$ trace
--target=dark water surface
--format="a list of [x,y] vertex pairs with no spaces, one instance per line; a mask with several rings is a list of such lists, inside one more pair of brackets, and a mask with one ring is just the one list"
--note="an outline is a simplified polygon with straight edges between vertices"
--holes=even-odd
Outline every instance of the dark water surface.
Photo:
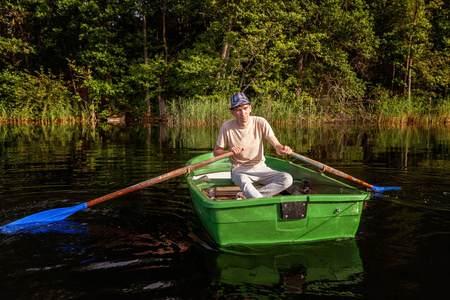
[[[374,185],[381,186],[403,186],[403,191],[388,192],[366,203],[356,239],[293,245],[244,247],[229,249],[219,249],[209,242],[190,206],[190,196],[182,176],[92,207],[74,214],[62,222],[14,234],[0,234],[0,298],[6,299],[100,299],[112,297],[126,299],[278,299],[357,298],[380,299],[440,299],[446,294],[450,275],[450,128],[440,127],[381,128],[376,126],[331,126],[292,128],[274,128],[280,141],[290,145],[296,152],[320,161]],[[168,128],[138,126],[123,128],[102,124],[96,128],[64,125],[0,126],[0,226],[41,211],[80,204],[181,167],[193,156],[210,151],[215,143],[217,128],[198,129]],[[269,147],[266,154],[275,155]]]

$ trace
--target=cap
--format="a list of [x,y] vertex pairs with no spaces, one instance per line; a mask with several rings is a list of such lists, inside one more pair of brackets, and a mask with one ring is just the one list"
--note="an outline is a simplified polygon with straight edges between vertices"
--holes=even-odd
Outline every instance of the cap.
[[245,94],[241,92],[242,93],[237,93],[232,96],[231,99],[231,105],[230,109],[232,109],[235,107],[247,104],[251,104]]

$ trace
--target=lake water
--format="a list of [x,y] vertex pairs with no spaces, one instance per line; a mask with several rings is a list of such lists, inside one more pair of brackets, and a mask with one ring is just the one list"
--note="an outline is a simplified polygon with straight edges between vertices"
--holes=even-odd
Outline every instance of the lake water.
[[[115,297],[125,299],[294,299],[341,298],[399,299],[437,299],[446,294],[450,271],[450,127],[384,127],[363,124],[351,125],[334,125],[274,128],[280,141],[291,146],[296,152],[319,161],[376,186],[401,186],[403,190],[387,192],[366,202],[356,239],[292,245],[243,247],[225,251],[209,242],[190,205],[190,196],[182,176],[146,188],[75,213],[64,221],[23,232],[0,235],[0,298],[5,299],[99,299]],[[193,128],[146,126],[123,128],[101,123],[97,128],[78,125],[0,125],[0,226],[44,210],[74,206],[182,167],[191,157],[213,150],[218,128]],[[265,154],[277,156],[268,146]]]

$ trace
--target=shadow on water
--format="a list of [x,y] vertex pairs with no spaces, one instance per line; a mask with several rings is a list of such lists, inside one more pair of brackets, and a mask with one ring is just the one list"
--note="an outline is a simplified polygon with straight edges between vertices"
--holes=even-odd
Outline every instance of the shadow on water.
[[[84,299],[117,297],[135,299],[263,299],[321,298],[432,299],[444,292],[449,268],[448,247],[450,236],[449,206],[450,202],[450,130],[446,128],[384,128],[376,126],[347,126],[275,128],[279,140],[300,153],[375,185],[384,186],[403,186],[403,191],[388,193],[368,201],[363,212],[360,227],[355,239],[307,244],[221,248],[203,238],[202,229],[190,206],[190,196],[183,178],[179,177],[78,212],[62,222],[10,235],[0,233],[0,296],[6,299]],[[76,205],[182,167],[192,156],[212,151],[218,128],[180,128],[98,126],[94,132],[90,127],[59,125],[39,126],[35,125],[17,126],[1,125],[0,133],[0,226],[40,211]],[[266,145],[266,154],[275,156],[273,149]]]
[[[63,223],[44,230],[13,235],[2,241],[2,253],[15,263],[1,262],[8,270],[8,274],[2,274],[2,295],[17,299],[41,298],[52,299],[105,297],[158,298],[218,299],[241,298],[261,299],[282,298],[289,299],[294,295],[325,295],[354,297],[359,295],[343,287],[361,283],[363,276],[363,267],[356,240],[334,241],[297,245],[238,247],[224,249],[200,247],[198,243],[194,243],[181,231],[176,232],[171,228],[160,229],[145,233],[101,225],[78,224],[74,222]],[[79,230],[60,230],[75,227]]]

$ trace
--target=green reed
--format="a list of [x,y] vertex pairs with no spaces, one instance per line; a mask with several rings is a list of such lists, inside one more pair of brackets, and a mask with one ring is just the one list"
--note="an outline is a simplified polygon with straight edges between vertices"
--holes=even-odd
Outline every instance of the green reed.
[[[381,124],[424,124],[433,123],[448,124],[450,120],[450,98],[437,100],[418,98],[411,101],[404,97],[391,97],[377,101],[377,105],[370,107],[361,107],[353,109],[343,108],[331,103],[325,104],[311,97],[304,97],[288,102],[270,100],[252,99],[252,115],[262,116],[274,124],[284,125],[323,122],[321,123],[347,121],[361,122],[366,121],[376,121]],[[167,116],[170,123],[191,126],[220,125],[225,121],[233,118],[229,111],[229,98],[215,99],[210,98],[198,99],[180,99],[168,102]]]
[[[208,125],[219,125],[228,120],[233,118],[229,109],[230,102],[228,98],[212,99],[213,98],[195,99],[188,99],[180,98],[168,102],[166,113],[169,123],[176,124],[182,124],[191,126]],[[276,124],[282,124],[299,123],[307,121],[315,121],[320,120],[321,112],[312,98],[303,98],[294,102],[273,101],[254,99],[249,100],[252,101],[252,115],[261,116]]]
[[229,104],[223,99],[212,99],[208,98],[200,99],[188,99],[178,98],[180,99],[169,101],[168,103],[166,112],[169,123],[176,124],[181,124],[190,126],[209,125],[217,125],[224,122],[232,117],[227,106]]
[[382,101],[378,104],[376,113],[373,114],[378,116],[378,123],[403,124],[401,123],[416,124],[439,123],[446,123],[450,122],[450,98],[439,99],[439,100],[429,98],[421,97],[411,100],[405,97],[392,97]]

